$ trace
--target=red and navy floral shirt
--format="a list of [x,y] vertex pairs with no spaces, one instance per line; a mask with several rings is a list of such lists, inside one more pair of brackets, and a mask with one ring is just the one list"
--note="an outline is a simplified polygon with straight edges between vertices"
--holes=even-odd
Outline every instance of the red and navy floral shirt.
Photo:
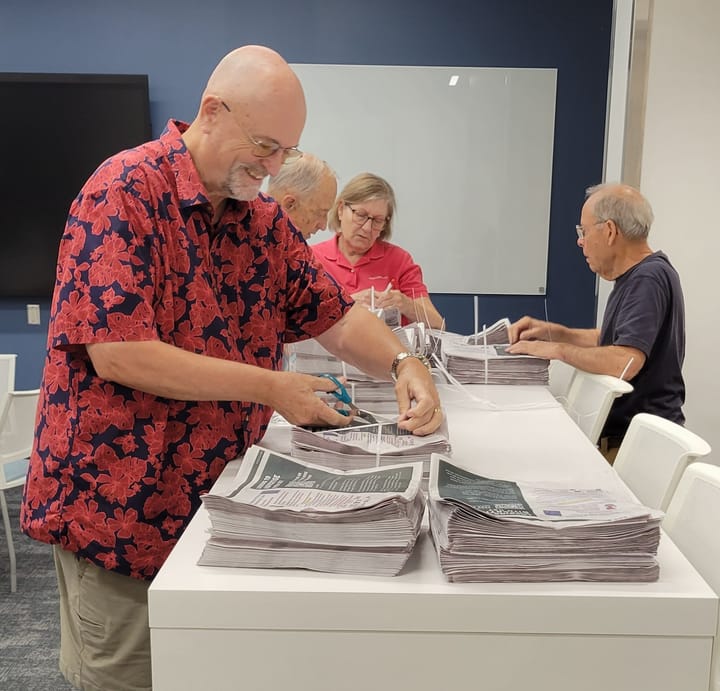
[[226,464],[263,436],[272,410],[258,404],[245,402],[175,401],[134,390],[97,377],[84,344],[157,339],[192,352],[280,370],[284,343],[318,335],[340,320],[352,302],[314,261],[311,251],[277,205],[261,195],[251,203],[229,200],[215,232],[211,232],[212,207],[181,136],[187,125],[171,121],[161,138],[107,159],[88,181],[72,205],[60,249],[35,439],[21,513],[22,530],[34,539],[58,544],[105,568],[141,579],[151,578],[161,566],[207,491]]

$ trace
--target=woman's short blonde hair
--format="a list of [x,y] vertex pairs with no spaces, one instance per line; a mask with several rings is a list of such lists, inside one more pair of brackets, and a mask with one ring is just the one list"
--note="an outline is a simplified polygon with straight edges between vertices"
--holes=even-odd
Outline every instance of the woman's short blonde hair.
[[392,229],[392,221],[396,206],[395,196],[392,186],[380,176],[366,172],[355,176],[343,187],[328,215],[328,227],[338,234],[340,229],[339,210],[341,204],[356,204],[376,200],[382,200],[387,202],[388,208],[386,225],[379,235],[379,239],[387,240],[391,237]]

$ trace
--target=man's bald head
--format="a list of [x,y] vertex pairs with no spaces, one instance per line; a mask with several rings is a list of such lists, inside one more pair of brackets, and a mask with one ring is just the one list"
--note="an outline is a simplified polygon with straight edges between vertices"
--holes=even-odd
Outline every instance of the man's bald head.
[[252,122],[256,110],[262,115],[266,114],[268,104],[272,104],[273,110],[280,111],[275,116],[282,116],[283,112],[301,115],[303,126],[305,118],[305,102],[303,90],[298,78],[284,59],[275,51],[267,47],[251,45],[237,48],[222,58],[209,78],[203,97],[216,96],[229,104],[234,112],[238,113],[245,126],[258,126]]

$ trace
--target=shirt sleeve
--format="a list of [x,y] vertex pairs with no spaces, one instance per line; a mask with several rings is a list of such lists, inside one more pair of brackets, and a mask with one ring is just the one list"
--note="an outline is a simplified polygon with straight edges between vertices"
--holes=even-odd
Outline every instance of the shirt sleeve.
[[157,340],[153,302],[154,298],[155,252],[151,223],[138,198],[120,182],[105,184],[104,179],[114,176],[114,171],[101,169],[86,185],[71,207],[64,234],[60,246],[55,294],[53,300],[50,340],[51,347],[64,348],[87,343],[135,340]]
[[293,238],[289,244],[287,265],[288,299],[288,308],[285,338],[285,342],[295,342],[320,335],[340,320],[353,304],[353,300],[325,270],[308,245],[302,240]]
[[615,323],[615,329],[611,336],[613,345],[627,346],[640,349],[648,358],[652,350],[663,322],[669,304],[669,294],[660,276],[655,275],[641,275],[633,285],[629,286],[620,306]]
[[410,254],[400,247],[394,246],[393,252],[397,255],[393,263],[397,262],[397,269],[395,273],[397,283],[394,287],[399,290],[404,294],[412,298],[427,297],[429,293],[423,279],[421,267],[415,262]]

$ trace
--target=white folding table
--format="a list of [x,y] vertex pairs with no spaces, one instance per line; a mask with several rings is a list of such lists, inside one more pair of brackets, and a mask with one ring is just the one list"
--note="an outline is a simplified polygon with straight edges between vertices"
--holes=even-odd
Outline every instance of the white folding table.
[[[430,538],[424,533],[402,574],[394,578],[355,577],[296,570],[256,570],[196,566],[210,528],[207,512],[201,507],[149,589],[149,599],[154,691],[177,691],[197,689],[259,691],[351,691],[382,690],[435,691],[452,688],[552,691],[707,691],[712,650],[718,615],[718,598],[664,534],[659,548],[660,580],[655,583],[450,584],[443,579]],[[544,387],[469,386],[475,401],[453,392],[444,395],[454,459],[488,476],[533,481],[566,482],[568,486],[606,487],[629,493],[620,479]],[[282,450],[288,439],[278,428],[267,438],[268,446]],[[231,482],[239,462],[231,463],[218,481],[218,488]]]

